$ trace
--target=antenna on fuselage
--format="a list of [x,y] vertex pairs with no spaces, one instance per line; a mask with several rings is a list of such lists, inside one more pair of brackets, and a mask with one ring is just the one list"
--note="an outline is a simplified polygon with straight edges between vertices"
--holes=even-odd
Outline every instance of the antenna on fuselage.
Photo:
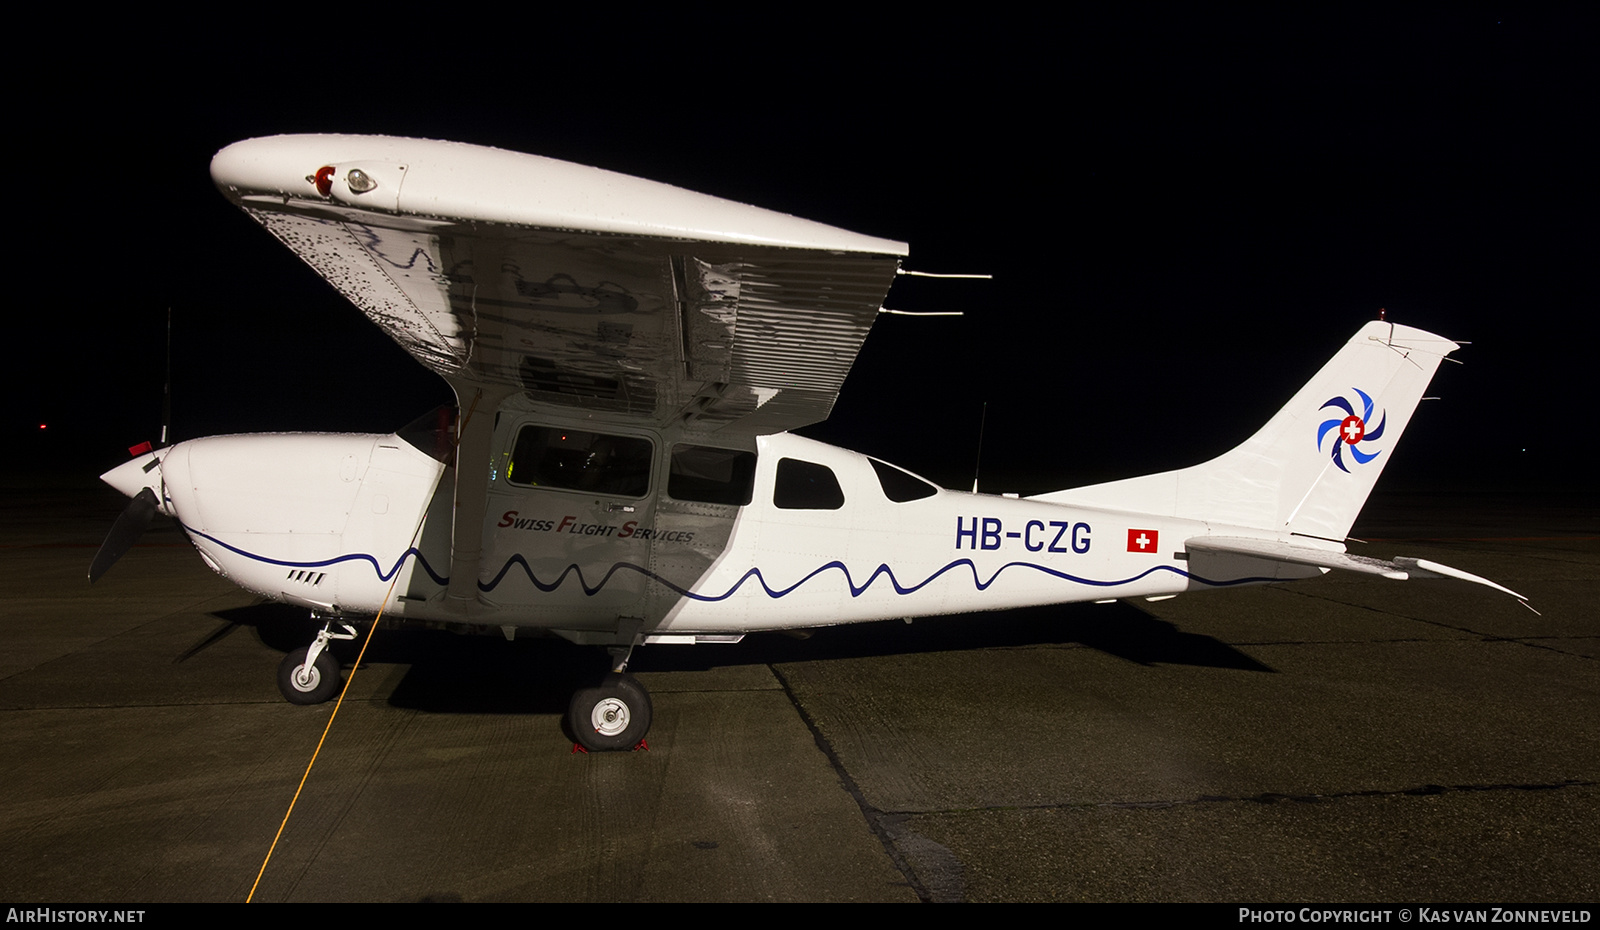
[[172,351],[171,345],[172,323],[172,310],[170,305],[167,309],[166,345],[166,365],[161,429],[159,443],[163,447],[168,446],[171,420],[171,373]]
[[978,485],[979,471],[981,464],[982,445],[986,421],[987,401],[982,404],[982,411],[980,417],[980,428],[974,470],[974,479],[972,489],[972,493],[978,493]]

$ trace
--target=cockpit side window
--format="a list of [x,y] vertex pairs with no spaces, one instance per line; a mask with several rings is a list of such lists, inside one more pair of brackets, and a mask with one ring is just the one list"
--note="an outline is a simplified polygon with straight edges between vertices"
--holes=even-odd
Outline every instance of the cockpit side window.
[[933,496],[938,493],[938,488],[930,483],[898,468],[878,460],[869,458],[885,495],[891,502],[902,503],[917,500]]
[[673,445],[668,486],[668,495],[676,500],[743,506],[751,502],[754,481],[756,456],[753,452],[684,444]]
[[775,476],[774,505],[781,509],[834,510],[843,507],[845,498],[842,490],[832,470],[826,466],[797,459],[783,458],[778,463]]
[[507,480],[516,485],[544,487],[630,497],[642,497],[648,494],[653,446],[648,439],[542,426],[526,426],[520,431],[506,473]]

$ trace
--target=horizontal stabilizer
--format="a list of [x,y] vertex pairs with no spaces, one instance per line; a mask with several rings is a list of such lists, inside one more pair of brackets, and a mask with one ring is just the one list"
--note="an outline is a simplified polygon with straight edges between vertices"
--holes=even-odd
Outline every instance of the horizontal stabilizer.
[[1487,586],[1517,598],[1526,602],[1526,597],[1486,578],[1435,562],[1405,557],[1396,557],[1392,562],[1407,569],[1409,577],[1414,578],[1441,577],[1457,579]]
[[1188,539],[1184,545],[1188,551],[1227,553],[1283,562],[1376,575],[1395,580],[1426,578],[1450,578],[1484,585],[1514,597],[1526,604],[1526,597],[1486,578],[1431,561],[1406,557],[1384,560],[1350,554],[1346,552],[1293,545],[1269,539],[1206,536]]

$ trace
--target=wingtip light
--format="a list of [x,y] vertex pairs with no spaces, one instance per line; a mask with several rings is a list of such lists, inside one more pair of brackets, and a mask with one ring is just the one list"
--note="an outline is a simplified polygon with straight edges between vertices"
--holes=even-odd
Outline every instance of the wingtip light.
[[332,166],[323,166],[313,174],[307,176],[306,180],[314,185],[319,194],[324,197],[331,196],[333,178],[336,169]]

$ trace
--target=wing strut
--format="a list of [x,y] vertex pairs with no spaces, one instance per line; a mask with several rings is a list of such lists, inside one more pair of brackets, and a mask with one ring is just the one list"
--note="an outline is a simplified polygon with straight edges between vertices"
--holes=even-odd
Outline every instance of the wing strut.
[[495,416],[501,404],[513,390],[483,383],[449,379],[462,412],[459,423],[456,456],[450,575],[446,602],[459,606],[464,613],[478,600],[479,567],[483,548],[482,536],[487,500]]

